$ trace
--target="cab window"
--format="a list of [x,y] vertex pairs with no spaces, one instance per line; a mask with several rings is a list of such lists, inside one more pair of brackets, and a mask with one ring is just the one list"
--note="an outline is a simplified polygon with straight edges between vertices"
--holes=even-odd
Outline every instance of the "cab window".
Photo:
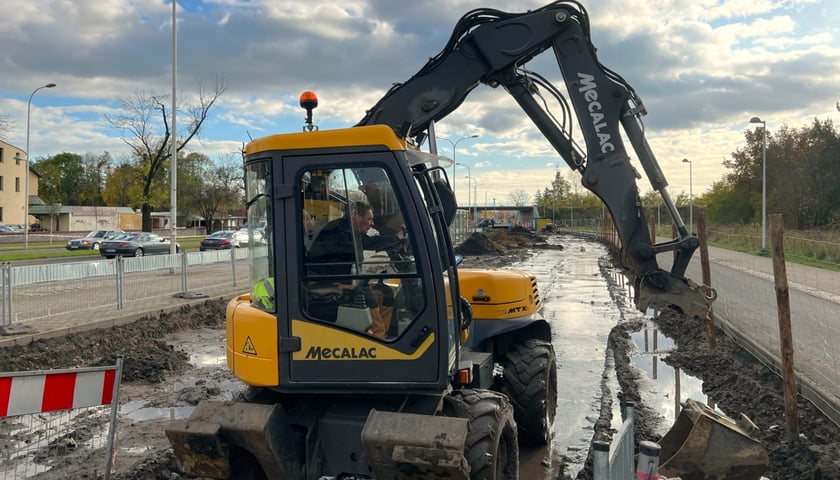
[[320,168],[303,171],[299,177],[302,257],[303,261],[301,288],[303,311],[311,320],[335,323],[342,327],[383,339],[396,339],[417,316],[422,306],[422,286],[411,250],[412,240],[390,178],[385,170],[378,166],[347,168]]

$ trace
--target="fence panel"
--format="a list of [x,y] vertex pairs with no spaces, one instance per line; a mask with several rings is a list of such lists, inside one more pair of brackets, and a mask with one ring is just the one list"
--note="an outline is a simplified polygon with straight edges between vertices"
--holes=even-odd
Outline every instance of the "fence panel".
[[88,459],[71,459],[74,453],[93,450],[102,452],[93,466],[88,463],[87,470],[103,472],[105,480],[109,479],[114,442],[120,380],[122,375],[122,358],[118,358],[116,365],[111,366],[42,371],[0,373],[0,445],[0,480],[24,479],[49,471],[54,472],[54,478],[73,478],[73,473],[59,473],[64,469]]

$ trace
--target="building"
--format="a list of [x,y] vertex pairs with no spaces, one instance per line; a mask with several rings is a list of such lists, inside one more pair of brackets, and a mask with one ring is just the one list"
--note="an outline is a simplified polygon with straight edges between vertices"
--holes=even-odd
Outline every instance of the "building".
[[38,196],[39,175],[29,167],[27,172],[26,152],[19,148],[0,140],[0,225],[30,225],[38,221],[30,214],[28,219],[24,219],[25,212],[26,180],[27,173],[29,178],[29,196],[28,203],[30,207],[44,204]]

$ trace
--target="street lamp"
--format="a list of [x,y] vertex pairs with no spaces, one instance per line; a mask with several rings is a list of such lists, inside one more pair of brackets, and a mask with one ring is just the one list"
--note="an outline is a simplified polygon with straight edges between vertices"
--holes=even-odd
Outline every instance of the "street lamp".
[[693,198],[692,187],[693,183],[692,174],[692,162],[685,158],[681,162],[690,164],[689,165],[690,179],[689,188],[690,216],[690,232],[693,232],[694,225],[693,222]]
[[24,221],[24,248],[28,250],[28,238],[29,224],[28,220],[29,184],[30,140],[30,120],[32,97],[40,90],[46,88],[52,88],[57,85],[54,83],[48,83],[48,84],[38,87],[30,94],[28,103],[27,112],[26,141],[26,155],[24,164],[25,170],[24,174],[25,178]]
[[[454,166],[462,166],[466,168],[468,172],[467,175],[468,179],[471,175],[470,167],[466,164],[460,162],[456,162],[455,161]],[[469,184],[468,185],[468,211],[469,209],[470,199]],[[453,185],[454,183],[454,179],[455,175],[453,173]],[[454,172],[454,168],[453,166],[453,170]],[[453,186],[453,190],[454,192],[454,188]]]
[[[472,211],[473,222],[475,225],[477,218],[477,180],[473,177],[467,175],[465,178],[472,182],[473,186],[473,201],[471,205]],[[468,193],[468,200],[469,198],[469,191]]]
[[763,135],[762,146],[762,217],[761,221],[762,225],[762,234],[761,247],[762,251],[766,251],[766,137],[766,122],[757,116],[750,119],[749,123],[762,124],[762,131]]
[[[453,142],[453,141],[443,137],[437,137],[437,140],[443,140],[447,142],[451,145],[453,150],[452,155],[452,159],[454,163],[456,159],[455,157],[457,145],[462,141],[467,139],[478,138],[478,134],[469,136],[462,137]],[[454,170],[456,163],[453,166],[453,171],[452,188],[454,194],[455,192],[455,177]]]

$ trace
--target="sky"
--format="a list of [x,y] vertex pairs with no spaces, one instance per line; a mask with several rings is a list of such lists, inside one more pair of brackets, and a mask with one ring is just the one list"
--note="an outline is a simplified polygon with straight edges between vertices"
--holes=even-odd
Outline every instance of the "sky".
[[[748,123],[756,115],[765,121],[770,134],[784,125],[797,128],[819,119],[840,120],[837,103],[840,98],[840,5],[834,0],[592,0],[583,2],[590,15],[592,41],[602,64],[621,75],[637,91],[649,112],[643,119],[646,137],[668,181],[670,194],[699,196],[727,172],[721,163],[745,145],[744,132],[761,126]],[[321,130],[353,126],[393,83],[406,81],[443,48],[460,16],[475,8],[492,8],[517,13],[544,6],[547,1],[453,0],[308,0],[178,0],[177,61],[178,99],[195,104],[200,88],[212,90],[218,80],[227,86],[190,149],[220,160],[237,154],[249,138],[302,130],[305,114],[297,102],[302,91],[313,90],[320,100],[313,119]],[[27,107],[32,92],[51,82],[58,86],[38,90],[32,97],[29,124],[31,160],[64,152],[100,154],[106,150],[120,162],[129,156],[122,134],[108,123],[105,116],[121,114],[119,100],[142,94],[170,95],[172,87],[172,3],[164,0],[4,0],[0,24],[0,112],[13,122],[4,140],[23,149],[26,143]],[[514,190],[532,194],[547,188],[558,170],[584,193],[579,180],[505,91],[480,85],[459,108],[437,124],[439,152],[465,165],[452,171],[459,204],[505,204]],[[528,66],[562,88],[563,80],[551,51],[534,59]],[[642,194],[651,190],[645,178],[637,180]]]

